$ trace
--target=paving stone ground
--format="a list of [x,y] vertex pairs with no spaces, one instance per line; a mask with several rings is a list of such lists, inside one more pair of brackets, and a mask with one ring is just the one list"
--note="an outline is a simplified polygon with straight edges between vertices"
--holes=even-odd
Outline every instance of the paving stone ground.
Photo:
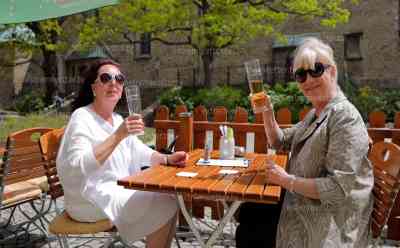
[[[40,232],[38,228],[32,225],[29,229],[29,235],[20,234],[17,238],[4,231],[4,228],[1,229],[0,234],[4,237],[9,239],[6,243],[0,244],[0,248],[16,248],[20,247],[29,248],[61,247],[58,242],[57,238],[51,234],[47,238]],[[72,238],[68,240],[70,247],[80,247],[89,248],[103,247],[108,240],[103,238],[94,239],[87,237],[83,238]],[[219,240],[219,242],[212,247],[219,248],[232,248],[236,247],[232,238],[236,227],[236,223],[230,221],[224,229],[224,238]],[[178,232],[179,238],[179,247],[174,239],[172,246],[172,248],[196,248],[200,247],[191,234],[187,232]],[[207,226],[214,226],[218,223],[210,219],[210,213],[206,210],[206,219],[199,221],[195,219],[195,223],[199,226],[202,233],[205,234],[210,232],[210,228]],[[15,213],[15,217],[12,223],[15,224],[26,220],[18,209]],[[394,241],[387,241],[379,247],[385,248],[400,247],[400,245],[396,245]],[[55,210],[53,206],[45,216],[50,220],[55,216]],[[27,203],[21,209],[30,215],[34,214],[33,211]],[[10,210],[1,211],[2,222],[4,222],[6,217],[10,215]],[[138,248],[144,248],[145,244],[141,241],[137,241],[133,245]],[[120,244],[116,243],[113,247],[120,248],[124,247]],[[62,201],[61,199],[59,206],[62,207]],[[47,226],[45,226],[45,227],[47,231]]]

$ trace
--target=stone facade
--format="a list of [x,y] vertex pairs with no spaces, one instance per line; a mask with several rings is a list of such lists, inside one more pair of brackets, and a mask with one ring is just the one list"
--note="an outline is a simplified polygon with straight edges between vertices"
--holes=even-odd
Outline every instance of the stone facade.
[[[291,54],[301,39],[308,35],[316,36],[329,43],[334,49],[339,71],[339,81],[346,73],[356,85],[369,85],[381,88],[394,88],[400,86],[400,64],[398,60],[400,54],[399,1],[389,0],[362,0],[358,6],[351,6],[352,15],[350,21],[333,29],[320,26],[317,21],[309,22],[295,17],[281,27],[282,33],[287,35],[289,43],[283,44],[269,38],[258,38],[236,47],[219,51],[212,66],[212,80],[213,84],[241,85],[246,83],[245,73],[243,65],[244,61],[255,58],[259,58],[263,66],[265,82],[269,84],[294,80],[289,70]],[[201,62],[195,50],[188,46],[167,46],[154,42],[151,46],[144,49],[148,53],[142,54],[143,48],[141,44],[120,43],[109,46],[109,51],[113,58],[120,63],[129,80],[142,85],[143,107],[151,103],[165,87],[176,85],[196,86],[201,88],[202,75],[199,69]],[[42,78],[40,70],[36,65],[32,64],[27,68],[0,67],[0,86],[2,86],[0,107],[9,102],[13,95],[17,93],[15,86],[15,80],[20,81],[25,79],[26,84],[39,83],[38,79]],[[79,82],[76,72],[80,64],[79,60],[75,65],[67,60],[67,75],[69,79],[76,77]],[[59,88],[67,91],[78,89],[77,85]],[[2,54],[11,52],[3,49]]]

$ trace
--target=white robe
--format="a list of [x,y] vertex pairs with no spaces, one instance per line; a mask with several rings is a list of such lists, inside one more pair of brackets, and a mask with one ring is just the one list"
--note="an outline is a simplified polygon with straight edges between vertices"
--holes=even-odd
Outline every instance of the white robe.
[[93,147],[102,142],[113,133],[114,133],[123,121],[122,116],[113,113],[113,125],[107,122],[93,111],[90,107],[86,106],[78,109],[72,114],[60,146],[57,161],[57,168],[64,191],[65,208],[72,218],[85,222],[92,222],[102,219],[109,218],[116,226],[122,238],[129,242],[139,239],[155,231],[167,222],[177,211],[176,198],[172,195],[126,189],[117,185],[117,180],[139,171],[142,166],[149,166],[151,156],[154,151],[141,142],[136,136],[131,135],[120,142],[101,167],[93,154]]

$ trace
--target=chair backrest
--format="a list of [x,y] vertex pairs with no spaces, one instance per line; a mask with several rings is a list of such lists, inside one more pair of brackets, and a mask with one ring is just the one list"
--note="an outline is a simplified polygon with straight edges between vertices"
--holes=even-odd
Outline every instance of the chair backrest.
[[390,216],[391,211],[393,207],[400,188],[400,147],[392,143],[384,142],[378,142],[373,145],[369,154],[369,158],[373,165],[374,171],[374,186],[373,190],[374,200],[374,206],[372,214],[372,231],[375,238],[380,236]]
[[56,161],[58,150],[62,137],[64,133],[64,128],[59,128],[61,129],[56,129],[45,134],[41,136],[39,142],[42,155],[43,163],[47,180],[49,185],[49,189],[48,193],[53,200],[64,195],[63,190],[57,171],[56,166]]
[[7,139],[6,148],[3,159],[3,163],[0,167],[0,173],[2,177],[2,183],[9,184],[28,180],[29,179],[40,177],[45,175],[39,146],[37,141],[41,135],[54,129],[51,128],[43,128],[39,127],[37,128],[31,128],[18,131],[10,134]]

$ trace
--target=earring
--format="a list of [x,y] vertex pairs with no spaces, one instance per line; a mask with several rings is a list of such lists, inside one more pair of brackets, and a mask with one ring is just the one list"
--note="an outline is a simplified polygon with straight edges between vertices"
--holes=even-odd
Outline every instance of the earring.
[[96,93],[94,92],[93,91],[93,96],[96,97]]

